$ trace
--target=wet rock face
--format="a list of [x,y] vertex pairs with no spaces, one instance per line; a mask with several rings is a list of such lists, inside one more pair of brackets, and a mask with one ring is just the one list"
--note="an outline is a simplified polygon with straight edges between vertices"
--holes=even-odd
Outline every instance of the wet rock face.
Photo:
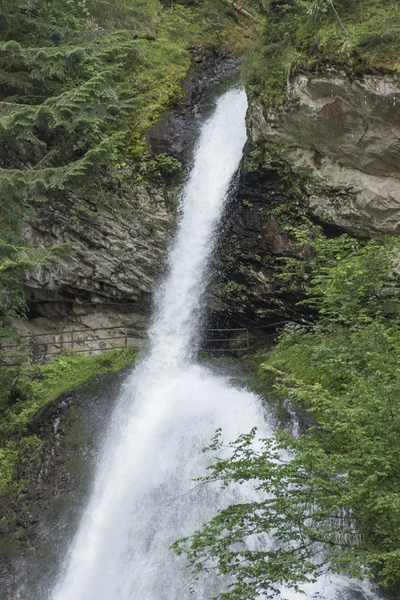
[[305,297],[308,277],[282,280],[282,266],[286,258],[305,263],[312,255],[312,244],[300,248],[288,231],[299,226],[303,218],[322,226],[326,235],[337,235],[346,231],[354,235],[363,236],[386,233],[400,234],[400,80],[387,76],[368,76],[352,80],[344,74],[332,71],[323,75],[297,76],[290,83],[285,104],[266,113],[259,101],[251,101],[248,116],[249,141],[246,149],[237,199],[230,206],[225,235],[216,265],[214,280],[210,290],[211,321],[235,325],[258,326],[286,319],[298,321],[308,320],[310,316],[305,307],[299,304]]
[[[37,414],[28,427],[28,435],[36,435],[42,442],[40,453],[32,459],[20,459],[15,474],[16,481],[24,481],[24,486],[17,495],[3,496],[0,503],[0,600],[29,600],[47,598],[57,576],[66,551],[74,536],[91,488],[94,471],[112,412],[130,369],[114,374],[106,375],[93,380],[77,391],[64,394]],[[18,589],[18,595],[11,593],[13,589]]]
[[[280,175],[274,171],[249,171],[244,160],[238,190],[226,212],[221,239],[213,267],[214,274],[208,292],[208,320],[210,325],[237,327],[248,327],[269,325],[283,320],[306,321],[309,317],[308,309],[297,307],[298,302],[304,299],[305,282],[291,282],[283,286],[280,277],[282,266],[282,259],[289,258],[304,260],[309,256],[310,248],[305,246],[299,251],[295,248],[280,219],[275,213],[276,208],[286,204],[286,200]],[[248,145],[245,156],[251,152],[252,146]]]
[[324,186],[332,190],[329,194],[311,194],[308,199],[310,213],[332,224],[358,234],[383,233],[400,233],[400,97],[399,78],[387,76],[368,76],[353,80],[343,74],[332,71],[323,76],[296,76],[290,84],[285,105],[264,115],[261,106],[256,103],[251,109],[250,130],[253,141],[278,140],[287,143],[286,157],[293,166],[309,168],[313,175]]
[[[27,276],[26,289],[30,312],[29,331],[35,333],[84,329],[93,330],[104,327],[131,326],[134,334],[143,338],[148,323],[154,286],[162,271],[168,246],[175,227],[177,200],[177,183],[159,178],[149,179],[141,184],[126,179],[121,186],[116,181],[111,185],[106,176],[97,187],[72,199],[55,199],[45,204],[27,219],[23,233],[27,244],[46,246],[64,242],[73,242],[75,251],[73,256],[53,266],[41,266]],[[154,154],[170,153],[186,164],[190,160],[199,127],[199,117],[207,101],[210,89],[222,79],[234,73],[237,66],[232,56],[195,46],[191,50],[194,65],[183,85],[184,103],[167,113],[162,120],[148,131],[147,139]],[[19,323],[18,329],[27,329]]]

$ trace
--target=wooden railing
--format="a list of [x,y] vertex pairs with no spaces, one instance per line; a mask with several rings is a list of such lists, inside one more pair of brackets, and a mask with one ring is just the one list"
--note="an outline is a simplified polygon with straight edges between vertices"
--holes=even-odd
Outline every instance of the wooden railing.
[[[0,362],[1,366],[8,366],[12,364],[33,363],[42,363],[49,357],[57,355],[66,350],[72,350],[77,353],[86,353],[91,354],[112,349],[139,348],[147,347],[147,338],[135,332],[135,326],[121,326],[105,327],[94,329],[85,329],[24,335],[18,336],[15,342],[10,342],[8,338],[0,337],[0,351],[3,356]],[[201,350],[213,353],[228,353],[245,352],[261,346],[262,342],[276,335],[276,329],[291,321],[281,321],[256,328],[217,328],[204,330],[200,345]],[[273,328],[274,333],[267,334],[266,330]]]

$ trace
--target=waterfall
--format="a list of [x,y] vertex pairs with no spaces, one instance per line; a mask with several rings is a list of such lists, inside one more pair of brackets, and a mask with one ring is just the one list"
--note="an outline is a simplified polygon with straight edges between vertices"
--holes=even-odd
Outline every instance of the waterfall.
[[[90,498],[56,586],[50,597],[54,600],[185,600],[191,598],[209,600],[218,592],[220,583],[210,575],[193,580],[183,558],[175,556],[168,548],[173,541],[196,530],[220,509],[232,502],[251,501],[255,493],[250,485],[222,492],[219,486],[196,486],[192,479],[204,475],[210,457],[200,451],[209,443],[216,429],[221,426],[225,440],[233,440],[256,425],[262,438],[271,434],[271,425],[259,398],[248,391],[236,387],[226,378],[195,362],[194,353],[198,334],[202,295],[206,282],[208,260],[213,250],[215,234],[233,176],[238,168],[246,139],[245,116],[247,105],[245,92],[233,88],[221,97],[212,116],[204,123],[194,157],[194,164],[182,197],[179,228],[169,255],[168,272],[156,295],[154,315],[150,329],[150,348],[147,356],[128,378],[105,439]],[[344,578],[327,576],[306,589],[306,597],[347,598],[348,581]],[[372,598],[365,584],[354,584],[361,594],[358,598]],[[286,599],[305,598],[287,590]]]

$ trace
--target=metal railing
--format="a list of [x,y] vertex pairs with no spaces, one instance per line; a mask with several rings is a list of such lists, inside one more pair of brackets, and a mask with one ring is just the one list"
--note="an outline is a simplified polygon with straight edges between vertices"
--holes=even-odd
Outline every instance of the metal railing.
[[[15,342],[10,343],[5,336],[0,336],[0,352],[4,353],[3,358],[0,362],[0,366],[13,366],[17,364],[33,364],[43,362],[49,357],[57,355],[66,350],[71,350],[77,353],[97,353],[112,349],[143,348],[147,347],[147,338],[140,334],[135,333],[136,329],[132,324],[123,326],[114,326],[91,329],[66,330],[59,332],[54,332],[22,335],[17,338]],[[286,320],[250,329],[246,328],[221,328],[205,329],[200,344],[201,350],[213,353],[232,353],[249,351],[259,346],[260,342],[273,338],[277,333],[266,334],[265,329],[274,329],[291,322]],[[11,363],[9,359],[17,359],[22,362]]]

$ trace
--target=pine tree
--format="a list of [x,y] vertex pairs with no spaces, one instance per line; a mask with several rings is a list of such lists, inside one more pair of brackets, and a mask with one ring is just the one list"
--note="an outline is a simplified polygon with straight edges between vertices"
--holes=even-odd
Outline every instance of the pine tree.
[[15,204],[22,201],[42,201],[53,191],[61,190],[95,166],[106,164],[113,159],[121,138],[118,131],[122,122],[121,117],[131,109],[131,102],[118,93],[118,82],[127,62],[134,60],[138,50],[135,36],[129,31],[108,31],[101,29],[92,21],[84,0],[78,2],[58,1],[52,4],[34,1],[4,2],[2,16],[4,24],[0,50],[0,138],[3,149],[0,164],[0,189],[4,197]]
[[[133,103],[121,89],[126,69],[138,60],[141,50],[135,30],[109,29],[96,23],[85,0],[58,0],[50,2],[39,0],[0,0],[0,292],[0,315],[22,316],[26,308],[21,283],[27,270],[41,263],[54,262],[65,248],[59,246],[47,249],[26,248],[17,232],[23,218],[40,203],[56,197],[66,197],[90,171],[115,161],[119,149],[124,143],[124,120],[132,111]],[[121,3],[119,18],[123,18],[123,3]]]

